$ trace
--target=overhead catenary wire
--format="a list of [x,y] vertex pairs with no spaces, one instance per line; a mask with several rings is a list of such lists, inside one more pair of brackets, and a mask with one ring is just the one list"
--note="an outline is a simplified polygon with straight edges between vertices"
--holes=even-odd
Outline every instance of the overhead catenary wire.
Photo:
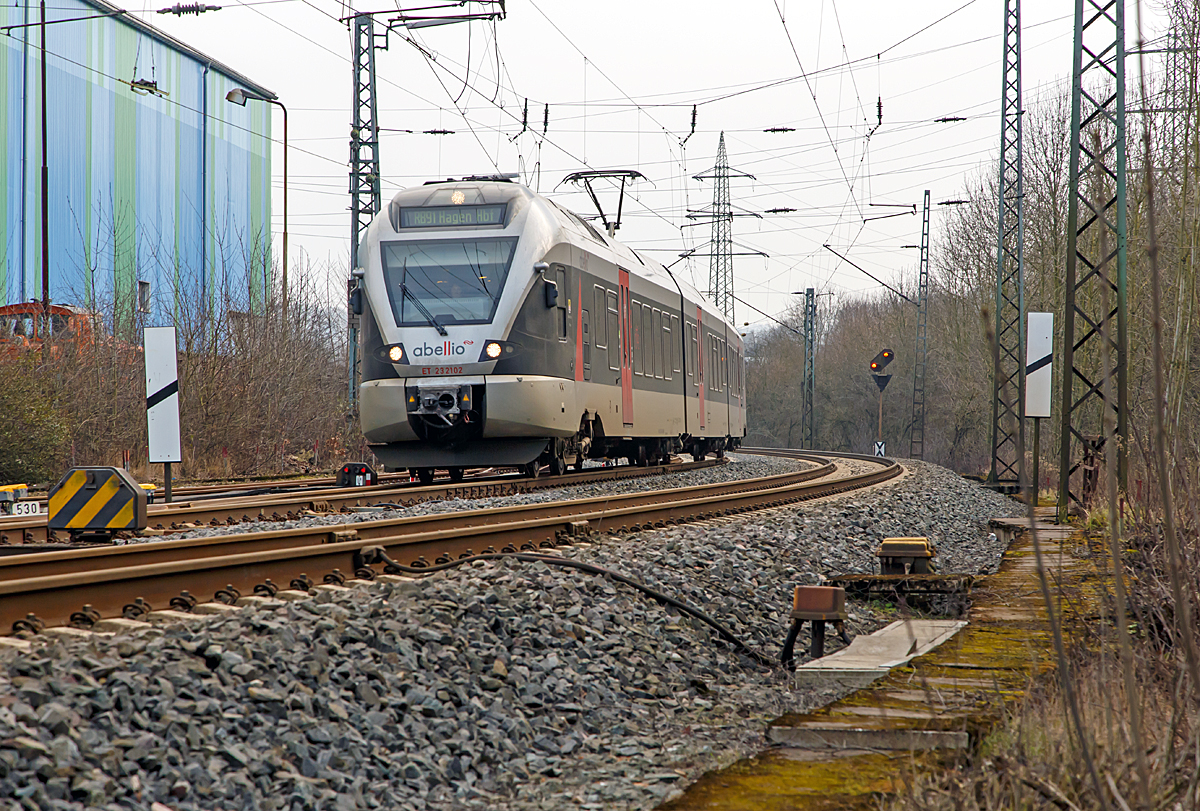
[[[482,125],[480,116],[475,112],[478,110],[477,103],[474,99],[470,99],[468,95],[464,94],[464,102],[460,114],[470,118],[478,130],[481,135],[485,132],[485,126],[487,130],[498,128],[494,120],[486,125]],[[493,89],[490,81],[486,81],[492,77],[486,77],[486,69],[479,66],[475,66],[471,68],[471,75],[466,76],[472,84],[474,84],[479,88],[478,92],[485,94],[490,94]],[[662,118],[662,112],[653,109],[654,105],[648,102],[645,96],[639,95],[623,98],[624,106],[634,106],[631,102],[636,102],[638,106],[646,109],[653,115]],[[877,153],[873,148],[872,153],[871,170],[874,172],[892,168],[876,161],[877,154],[882,155],[882,153]],[[507,89],[512,77],[507,77],[507,80],[501,80],[505,88],[502,103],[511,110],[511,101]],[[642,201],[661,200],[661,197],[655,197],[660,193],[657,191],[649,191],[639,196]],[[598,118],[595,118],[589,121],[589,129],[594,132],[598,132],[608,128],[603,128]],[[659,217],[661,213],[670,211],[673,207],[669,208],[665,206],[654,206],[657,210],[656,213],[643,215],[635,212],[635,216],[650,216]],[[678,194],[680,189],[686,190],[686,187],[681,184],[675,187],[667,186],[662,189],[663,193],[672,194]],[[908,39],[920,33],[945,18],[944,17],[929,24],[909,35]],[[775,174],[766,176],[769,183],[771,179],[782,180],[785,179],[780,176],[780,172]],[[561,120],[566,124],[572,116],[571,111],[566,111]],[[862,235],[862,238],[868,242],[873,233],[869,230]],[[830,119],[827,123],[832,126],[834,132],[842,132],[836,126],[835,122]],[[828,69],[822,67],[820,71],[814,70],[808,75],[817,75]],[[508,129],[509,133],[513,132],[516,126],[520,126],[520,122],[514,121],[513,126]],[[873,54],[868,58],[878,61],[880,54]],[[794,187],[787,184],[782,184],[779,188],[789,188],[794,189],[799,187]],[[548,112],[548,103],[543,103],[543,112]],[[508,117],[503,114],[500,116],[502,121],[509,121]],[[840,208],[852,208],[852,204],[849,206],[844,202]],[[764,233],[775,233],[776,229],[764,230]],[[942,162],[939,166],[947,166],[947,172],[949,169],[948,162]],[[478,52],[470,59],[477,62]],[[858,193],[860,196],[866,192],[859,188]],[[516,111],[519,117],[521,111],[519,106]],[[593,91],[589,93],[593,98],[596,95]],[[454,71],[460,75],[463,75],[463,71]],[[589,107],[595,107],[595,103],[589,103]],[[800,193],[793,190],[791,194],[796,195]],[[770,153],[775,154],[777,150],[771,149]],[[486,134],[483,139],[486,143],[488,139]],[[528,149],[528,143],[526,141],[524,149]],[[543,166],[547,171],[554,171],[547,167]],[[802,160],[797,159],[796,163],[803,163]],[[386,82],[386,80],[381,74],[381,80]],[[793,81],[798,80],[798,77],[793,77]],[[797,219],[797,224],[804,221]],[[832,213],[836,213],[837,206],[834,206],[835,211]],[[766,187],[765,182],[760,188]],[[488,57],[478,57],[486,60]],[[897,169],[902,169],[903,167],[896,166]],[[857,107],[861,109],[861,102]],[[560,120],[558,116],[556,114],[556,120]],[[966,7],[960,5],[959,9]],[[995,38],[993,37],[988,37],[983,39]],[[861,71],[858,78],[861,79]],[[765,154],[766,150],[760,150]],[[907,57],[896,57],[899,58],[909,58]],[[787,150],[780,150],[781,153]],[[832,75],[832,71],[831,73],[824,75]],[[533,98],[530,103],[534,103]],[[498,154],[493,150],[493,154]],[[641,165],[646,165],[644,161]],[[782,233],[782,229],[777,229]],[[835,240],[833,244],[838,244]],[[886,64],[887,59],[883,60]],[[861,64],[860,61],[855,64]],[[450,85],[453,91],[453,85]],[[666,160],[661,163],[667,163]],[[448,80],[446,84],[450,84]],[[592,87],[588,89],[592,91]],[[769,160],[769,157],[764,158]],[[847,70],[845,67],[843,71]],[[971,5],[969,3],[965,5]],[[892,53],[896,53],[894,50]],[[951,13],[956,13],[952,11]],[[885,50],[890,50],[890,48]],[[640,129],[635,131],[640,131]],[[904,40],[899,41],[903,42]]]

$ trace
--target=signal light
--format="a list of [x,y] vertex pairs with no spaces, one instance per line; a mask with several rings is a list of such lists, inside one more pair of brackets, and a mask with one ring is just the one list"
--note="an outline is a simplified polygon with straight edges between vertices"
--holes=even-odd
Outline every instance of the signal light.
[[885,348],[880,351],[870,362],[870,369],[874,372],[881,370],[889,364],[894,359],[894,354],[892,350]]
[[891,374],[881,374],[882,370],[893,360],[894,354],[892,350],[885,348],[880,351],[870,362],[870,368],[874,379],[881,393],[887,385],[891,378]]

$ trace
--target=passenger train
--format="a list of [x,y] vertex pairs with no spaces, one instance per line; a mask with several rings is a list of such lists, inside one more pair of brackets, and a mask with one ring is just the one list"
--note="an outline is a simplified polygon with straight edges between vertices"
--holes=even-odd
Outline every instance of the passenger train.
[[680,450],[699,458],[737,447],[745,433],[745,388],[741,335],[692,286],[551,200],[503,177],[484,177],[431,183],[399,192],[369,226],[360,245],[360,283],[350,301],[360,319],[361,380],[359,402],[362,429],[375,455],[390,469],[408,468],[427,483],[439,467],[458,480],[467,466],[514,466],[535,477],[546,464],[555,475],[588,459],[626,459],[634,465],[661,462]]

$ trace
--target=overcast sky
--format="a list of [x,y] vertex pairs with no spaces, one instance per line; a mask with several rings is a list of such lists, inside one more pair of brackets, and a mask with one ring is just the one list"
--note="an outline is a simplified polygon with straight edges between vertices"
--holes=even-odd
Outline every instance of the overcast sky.
[[[586,195],[559,183],[572,170],[628,167],[647,176],[627,202],[620,239],[667,265],[688,249],[707,254],[710,226],[685,227],[687,211],[712,205],[712,182],[691,179],[713,166],[722,130],[733,169],[755,176],[733,181],[733,205],[764,216],[734,221],[738,251],[767,253],[735,257],[735,293],[755,308],[777,315],[788,307],[791,292],[810,287],[840,295],[877,290],[879,285],[823,247],[827,243],[884,281],[914,267],[918,252],[900,247],[919,242],[922,190],[931,190],[935,239],[941,214],[936,202],[954,198],[989,170],[998,150],[1003,0],[930,0],[907,4],[886,0],[747,0],[742,2],[509,0],[506,19],[392,33],[377,57],[380,126],[384,198],[409,185],[468,174],[520,172],[525,182],[585,216],[595,211]],[[343,268],[348,259],[349,230],[347,161],[351,95],[350,38],[343,19],[351,7],[331,0],[252,0],[193,18],[144,13],[145,19],[275,91],[290,111],[290,237],[292,251]],[[1023,58],[1026,106],[1069,85],[1073,2],[1024,2]],[[681,261],[701,290],[708,288],[708,257]],[[281,145],[275,156],[275,229],[282,227]],[[864,222],[867,218],[904,211],[870,204],[918,205],[918,214]],[[1127,4],[1127,41],[1135,43],[1136,5]],[[396,3],[358,1],[356,11],[386,11]],[[737,321],[761,322],[761,314],[739,303]],[[965,116],[964,123],[935,123],[943,116]],[[764,214],[770,208],[796,208],[794,214]],[[1151,38],[1161,20],[1147,12]],[[430,129],[452,130],[452,135],[424,135]],[[793,132],[765,133],[771,127],[793,127]],[[693,104],[697,106],[695,133],[690,135]],[[529,130],[521,130],[526,98]],[[1137,60],[1128,60],[1131,88]]]

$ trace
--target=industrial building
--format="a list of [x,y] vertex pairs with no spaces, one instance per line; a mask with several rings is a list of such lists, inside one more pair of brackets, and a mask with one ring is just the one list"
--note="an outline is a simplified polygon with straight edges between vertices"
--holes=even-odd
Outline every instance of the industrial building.
[[0,57],[0,178],[5,192],[0,198],[0,304],[43,299],[42,143],[46,143],[49,300],[103,312],[114,328],[170,323],[185,309],[192,313],[204,304],[243,311],[261,301],[271,282],[271,108],[262,100],[239,106],[225,100],[231,89],[244,88],[251,97],[274,99],[274,94],[244,76],[102,0],[56,0],[46,8],[45,81],[43,86],[40,5],[25,1],[0,7]]

